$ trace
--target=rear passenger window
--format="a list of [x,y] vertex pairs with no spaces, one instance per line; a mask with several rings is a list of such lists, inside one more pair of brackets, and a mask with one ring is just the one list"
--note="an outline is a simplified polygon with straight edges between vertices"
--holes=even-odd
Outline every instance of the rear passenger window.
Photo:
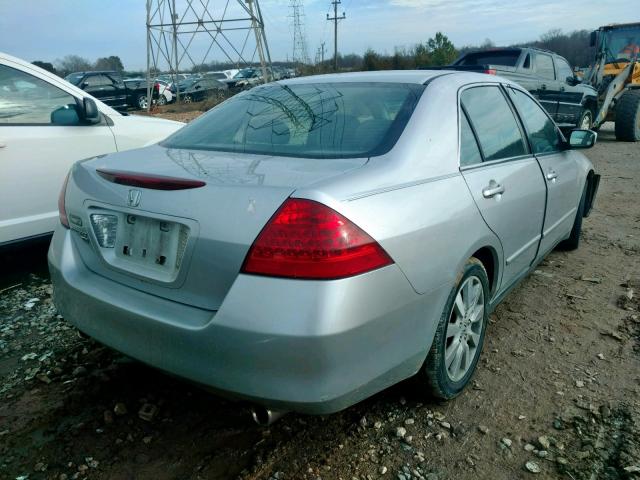
[[460,148],[460,166],[468,166],[483,162],[476,140],[465,113],[461,111],[461,125]]
[[527,131],[533,152],[537,154],[555,152],[560,149],[560,138],[553,122],[538,104],[526,94],[515,89],[509,88],[508,90],[513,101],[516,107],[519,112]]
[[530,54],[527,54],[523,63],[522,69],[523,68],[530,69],[531,65],[530,64]]
[[555,79],[554,67],[552,57],[549,55],[544,54],[536,53],[535,57],[535,61],[536,71],[537,75],[543,78],[553,80]]
[[474,87],[466,90],[462,93],[461,100],[463,106],[469,116],[469,121],[473,126],[478,138],[484,157],[485,161],[495,160],[519,156],[527,154],[524,139],[513,113],[499,87],[495,86],[487,86],[485,87]]

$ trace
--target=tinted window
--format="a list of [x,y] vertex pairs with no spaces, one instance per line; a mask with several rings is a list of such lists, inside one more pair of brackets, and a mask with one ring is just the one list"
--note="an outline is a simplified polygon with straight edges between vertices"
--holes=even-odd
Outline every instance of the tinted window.
[[522,68],[530,69],[531,68],[531,64],[530,59],[531,55],[527,53],[523,63]]
[[409,84],[353,83],[319,83],[286,85],[273,84],[259,87],[233,97],[169,137],[162,145],[172,148],[182,148],[319,158],[364,157],[385,153],[395,144],[411,115],[425,86]]
[[460,166],[466,166],[476,164],[482,162],[482,158],[474,135],[465,113],[461,111],[461,125],[460,148]]
[[84,79],[83,83],[85,83],[89,86],[101,86],[110,85],[113,83],[111,79],[105,75],[90,75]]
[[555,79],[553,63],[552,56],[544,54],[536,53],[535,58],[536,73],[541,77],[548,79]]
[[567,77],[573,77],[573,72],[571,68],[567,62],[563,58],[556,57],[556,64],[558,73],[557,77],[559,81],[565,82]]
[[493,86],[471,88],[464,91],[461,97],[462,104],[469,116],[470,121],[474,127],[486,161],[494,160],[522,155],[527,153],[524,141],[519,127],[513,113],[499,87]]
[[472,66],[475,65],[487,65],[485,64],[508,66],[514,67],[516,64],[521,52],[520,50],[499,50],[501,51],[481,52],[471,53],[466,55],[455,64],[462,65]]
[[7,124],[49,124],[74,125],[79,123],[75,99],[73,96],[42,80],[21,71],[0,64],[0,125]]
[[555,125],[542,108],[532,99],[527,95],[519,91],[510,88],[508,90],[518,110],[527,130],[528,135],[531,146],[534,153],[546,153],[560,150],[560,140]]

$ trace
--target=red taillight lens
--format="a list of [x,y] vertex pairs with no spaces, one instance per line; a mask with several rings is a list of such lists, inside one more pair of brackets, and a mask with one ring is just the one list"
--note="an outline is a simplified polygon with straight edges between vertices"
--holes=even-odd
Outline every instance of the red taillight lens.
[[483,71],[483,73],[492,75],[496,75],[497,71],[494,69],[487,69]]
[[274,215],[260,233],[249,250],[242,268],[242,273],[305,279],[337,279],[360,274],[394,263],[389,256],[376,241],[356,225],[332,209],[315,201],[300,199],[288,199]]
[[66,211],[65,200],[67,186],[69,177],[69,172],[65,178],[60,194],[59,192],[58,202],[59,218],[62,225],[67,228],[70,228]]

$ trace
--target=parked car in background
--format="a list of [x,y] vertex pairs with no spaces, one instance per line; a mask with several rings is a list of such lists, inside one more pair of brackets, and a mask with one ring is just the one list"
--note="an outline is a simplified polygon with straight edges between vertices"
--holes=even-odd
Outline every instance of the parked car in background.
[[156,88],[158,92],[157,104],[162,105],[169,104],[175,100],[175,94],[171,87],[171,83],[160,79],[156,79],[154,83],[154,88]]
[[263,82],[263,77],[261,69],[253,68],[246,68],[239,71],[233,78],[228,80],[225,82],[229,89],[236,91],[250,88]]
[[221,81],[227,80],[227,79],[231,78],[226,72],[222,71],[212,71],[208,72],[204,72],[203,77],[210,78]]
[[58,219],[56,201],[67,172],[75,161],[107,153],[145,146],[157,142],[181,127],[182,123],[148,117],[123,115],[57,76],[20,59],[0,53],[0,206],[0,245],[49,234],[53,231]]
[[528,47],[526,48],[496,48],[472,52],[464,54],[451,65],[443,68],[467,71],[474,71],[498,75],[516,82],[533,94],[562,129],[577,127],[589,129],[597,111],[597,91],[588,85],[583,85],[566,59],[550,51]]
[[204,77],[206,78],[191,78],[184,80],[178,84],[178,88],[180,99],[186,103],[201,101],[207,98],[222,98],[228,93],[228,88],[226,84],[214,79]]
[[[258,86],[246,95],[233,96],[157,145],[75,163],[60,200],[60,220],[48,254],[56,306],[64,318],[95,339],[143,362],[272,410],[325,414],[345,408],[414,374],[422,391],[447,400],[458,395],[470,381],[480,357],[490,312],[554,247],[577,248],[582,221],[592,207],[599,180],[590,161],[575,149],[592,147],[597,134],[588,130],[574,130],[567,141],[545,110],[522,87],[500,76],[461,72],[388,71],[306,77]],[[266,411],[256,418],[274,418]]]
[[125,81],[119,72],[111,71],[92,71],[88,72],[76,72],[68,75],[64,78],[72,84],[85,91],[95,98],[110,106],[119,110],[123,110],[129,108],[138,108],[145,109],[147,100],[147,88],[145,79],[133,79]]

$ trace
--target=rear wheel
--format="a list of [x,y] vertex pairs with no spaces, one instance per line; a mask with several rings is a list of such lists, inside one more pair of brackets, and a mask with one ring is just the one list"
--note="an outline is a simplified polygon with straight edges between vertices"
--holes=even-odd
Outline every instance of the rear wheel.
[[489,285],[487,273],[482,263],[477,258],[470,258],[465,265],[462,275],[450,295],[439,322],[431,348],[423,368],[419,375],[420,381],[426,383],[427,390],[437,398],[450,399],[460,394],[470,380],[476,368],[483,345],[488,317]]
[[616,106],[615,133],[617,139],[623,141],[629,141],[631,142],[640,141],[640,89],[635,90],[627,90],[621,97]]
[[138,108],[143,109],[141,110],[146,110],[148,106],[147,96],[145,95],[138,95],[136,103],[137,103]]
[[191,95],[185,95],[183,99],[184,103],[192,103],[193,101],[193,99]]
[[584,217],[585,205],[586,201],[587,185],[585,185],[578,207],[570,236],[565,240],[558,244],[558,249],[567,251],[576,250],[579,246],[582,222]]
[[162,94],[161,94],[158,99],[157,102],[158,105],[162,106],[167,104],[167,100],[165,96]]

